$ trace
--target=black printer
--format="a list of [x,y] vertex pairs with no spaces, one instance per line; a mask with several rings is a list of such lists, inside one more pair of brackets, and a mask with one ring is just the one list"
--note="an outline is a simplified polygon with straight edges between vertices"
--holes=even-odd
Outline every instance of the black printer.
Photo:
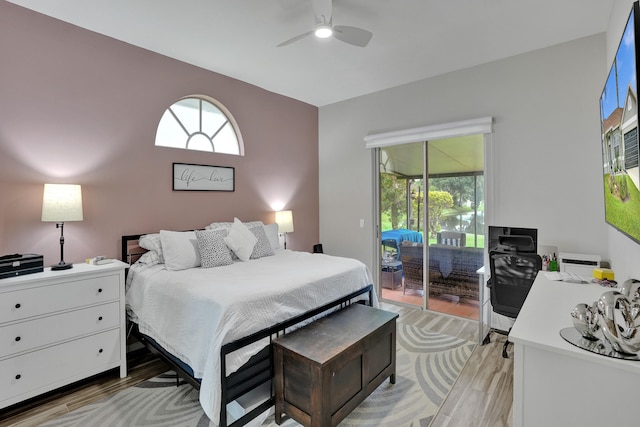
[[35,254],[12,254],[8,255],[0,256],[0,279],[34,273],[42,272],[44,271],[43,256]]

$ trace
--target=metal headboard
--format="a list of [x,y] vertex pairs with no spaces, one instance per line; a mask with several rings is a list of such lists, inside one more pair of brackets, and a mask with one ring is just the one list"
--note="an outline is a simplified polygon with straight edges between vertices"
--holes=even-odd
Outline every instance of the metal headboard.
[[147,233],[142,234],[128,235],[123,235],[121,241],[121,261],[131,265],[137,261],[147,250],[140,247],[137,243],[140,237]]

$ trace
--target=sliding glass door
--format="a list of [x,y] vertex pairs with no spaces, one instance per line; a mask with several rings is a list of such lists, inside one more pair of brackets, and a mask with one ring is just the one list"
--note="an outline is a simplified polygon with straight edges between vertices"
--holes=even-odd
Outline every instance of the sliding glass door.
[[479,291],[477,271],[483,264],[484,230],[484,134],[392,145],[378,148],[378,158],[379,242],[381,246],[380,279],[382,299],[414,305],[467,318],[478,319]]
[[380,239],[382,257],[380,279],[382,298],[419,306],[425,306],[423,249],[423,241],[425,228],[424,201],[424,143],[418,142],[381,148],[379,152],[379,163]]

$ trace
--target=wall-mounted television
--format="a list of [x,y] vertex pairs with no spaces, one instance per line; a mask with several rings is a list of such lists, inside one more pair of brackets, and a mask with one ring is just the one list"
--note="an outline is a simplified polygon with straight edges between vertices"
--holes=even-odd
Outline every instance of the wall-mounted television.
[[[537,237],[538,231],[534,228],[499,226],[488,226],[488,236],[489,242],[487,248],[489,253],[495,250],[508,250],[512,249],[501,246],[501,241],[505,236],[514,237],[521,236],[530,237],[533,242],[533,247],[516,247],[516,250],[520,252],[530,252],[537,253]],[[518,239],[512,239],[510,243],[518,245]]]
[[638,58],[637,44],[639,32],[640,9],[637,0],[633,6],[626,24],[600,99],[600,113],[602,149],[605,216],[605,221],[640,244],[640,197],[638,115],[637,84]]

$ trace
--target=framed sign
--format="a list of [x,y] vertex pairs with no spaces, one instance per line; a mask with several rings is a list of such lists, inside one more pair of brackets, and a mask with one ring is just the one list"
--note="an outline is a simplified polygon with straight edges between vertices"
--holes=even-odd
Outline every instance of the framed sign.
[[214,166],[193,164],[173,163],[173,191],[235,191],[235,186],[234,181],[235,169],[231,167]]

